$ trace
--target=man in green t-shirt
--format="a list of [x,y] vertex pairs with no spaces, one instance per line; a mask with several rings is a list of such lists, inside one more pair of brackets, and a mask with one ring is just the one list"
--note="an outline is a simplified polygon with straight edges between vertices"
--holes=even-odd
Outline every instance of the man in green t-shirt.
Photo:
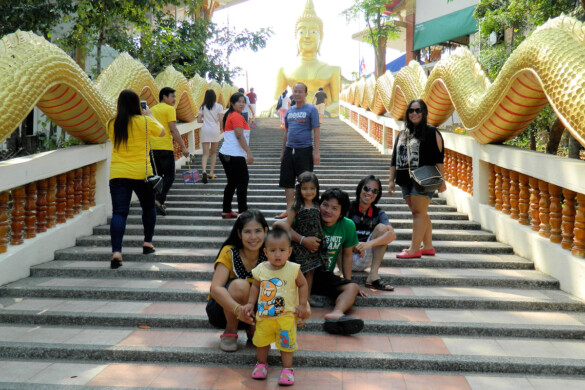
[[[355,226],[352,221],[344,217],[349,208],[349,198],[348,193],[336,188],[325,191],[320,198],[320,209],[322,229],[328,245],[329,257],[329,264],[316,269],[314,274],[311,292],[317,295],[323,295],[335,300],[335,305],[332,311],[324,316],[325,322],[323,328],[330,333],[347,335],[357,333],[363,329],[364,323],[362,319],[346,316],[345,312],[349,311],[353,305],[358,294],[364,297],[368,295],[360,289],[359,285],[351,281],[351,276],[353,256],[353,248],[358,242]],[[301,244],[313,253],[319,248],[320,240],[315,237],[304,237],[291,230],[292,240],[299,243],[303,237]],[[331,270],[334,269],[338,256],[341,256],[342,267],[344,278],[334,274]]]

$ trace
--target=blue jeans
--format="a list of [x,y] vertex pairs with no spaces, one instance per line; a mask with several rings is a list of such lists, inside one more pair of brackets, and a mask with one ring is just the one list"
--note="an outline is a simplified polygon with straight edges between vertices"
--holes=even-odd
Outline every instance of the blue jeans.
[[111,179],[109,183],[112,202],[113,212],[111,220],[110,229],[112,252],[121,252],[122,248],[122,242],[125,231],[131,200],[133,190],[139,199],[142,210],[142,219],[144,230],[144,242],[152,242],[156,220],[156,213],[154,199],[154,194],[150,188],[144,180],[140,180],[120,178]]

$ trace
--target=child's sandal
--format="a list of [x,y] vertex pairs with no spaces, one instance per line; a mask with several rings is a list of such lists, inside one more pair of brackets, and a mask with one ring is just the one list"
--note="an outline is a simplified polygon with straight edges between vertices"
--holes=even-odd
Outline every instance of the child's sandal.
[[282,369],[281,374],[279,380],[279,385],[284,385],[286,386],[295,384],[294,383],[294,372],[292,368],[290,369]]
[[257,363],[254,368],[251,377],[254,379],[266,379],[267,375],[267,365],[262,363]]

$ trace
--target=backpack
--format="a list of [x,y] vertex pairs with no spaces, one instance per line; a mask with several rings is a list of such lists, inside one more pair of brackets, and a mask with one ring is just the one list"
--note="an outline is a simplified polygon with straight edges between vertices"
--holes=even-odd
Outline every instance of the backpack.
[[279,110],[282,106],[282,95],[281,95],[278,100],[276,107],[276,110]]

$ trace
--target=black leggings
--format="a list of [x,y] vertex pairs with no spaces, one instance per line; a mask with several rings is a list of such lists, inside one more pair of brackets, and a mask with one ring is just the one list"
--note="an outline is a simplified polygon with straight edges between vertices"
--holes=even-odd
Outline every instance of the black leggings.
[[219,158],[223,166],[227,179],[227,184],[224,190],[223,201],[223,213],[228,213],[233,210],[231,206],[235,190],[237,190],[238,213],[242,213],[248,209],[247,204],[247,189],[249,181],[249,175],[247,163],[245,157],[237,156],[230,156],[219,153]]

